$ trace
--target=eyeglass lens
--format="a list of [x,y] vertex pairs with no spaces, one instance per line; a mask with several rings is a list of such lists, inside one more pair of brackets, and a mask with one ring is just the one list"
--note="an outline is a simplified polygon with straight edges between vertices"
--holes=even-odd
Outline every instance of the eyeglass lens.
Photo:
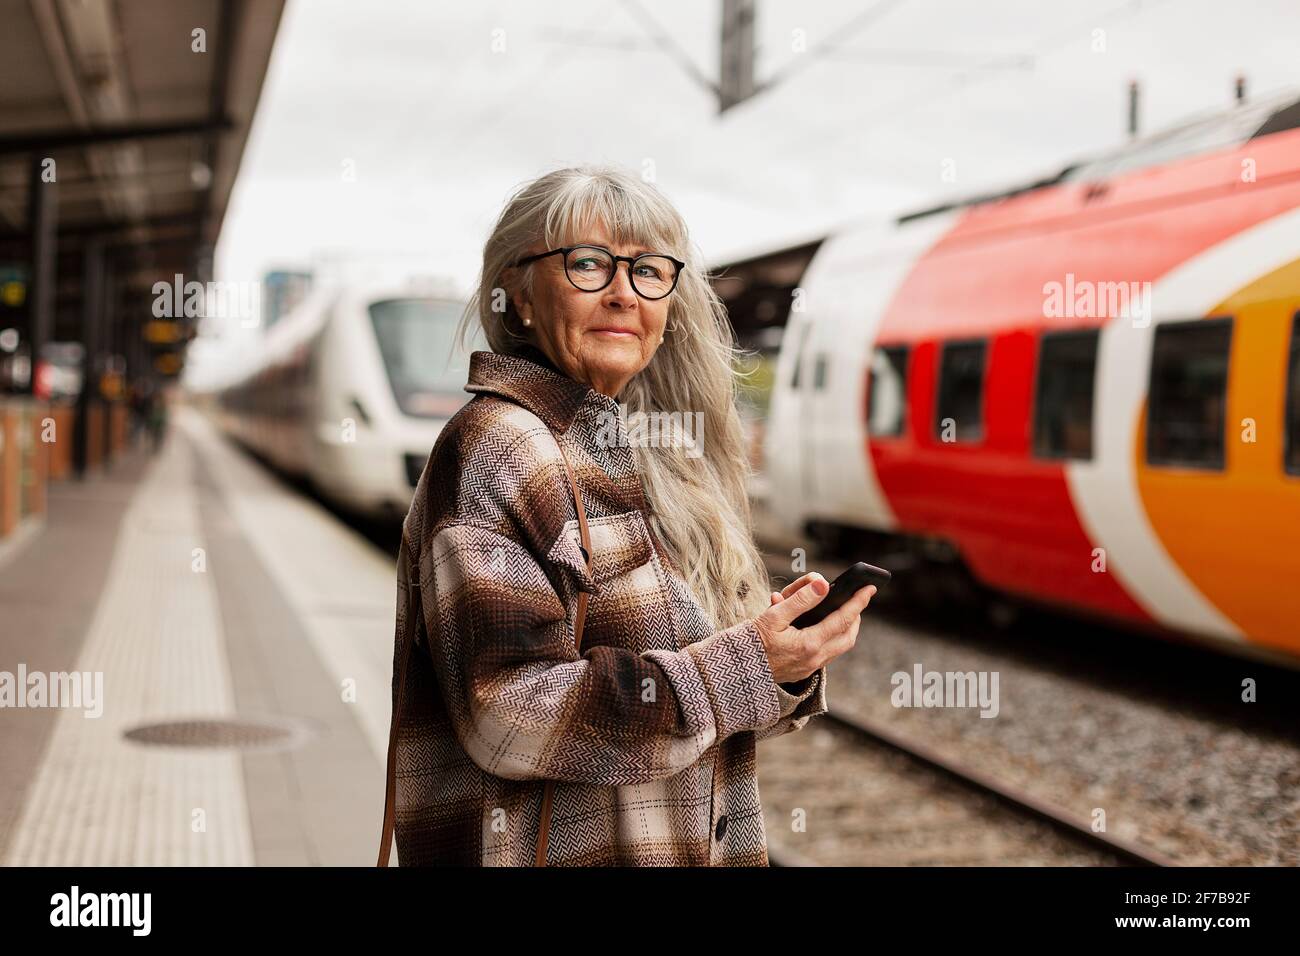
[[[612,281],[616,262],[607,251],[594,247],[577,247],[568,254],[565,261],[566,272],[571,282],[579,288],[588,291],[596,291],[605,287]],[[669,257],[658,255],[642,255],[632,264],[631,275],[633,288],[646,298],[661,298],[673,288],[676,275],[676,265]]]

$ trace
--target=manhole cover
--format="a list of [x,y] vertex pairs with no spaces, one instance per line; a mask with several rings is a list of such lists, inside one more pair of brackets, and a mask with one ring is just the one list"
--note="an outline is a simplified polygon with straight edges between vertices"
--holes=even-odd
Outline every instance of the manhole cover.
[[134,742],[148,745],[191,748],[283,749],[294,747],[302,743],[311,731],[301,722],[285,718],[233,719],[214,719],[194,718],[141,725],[126,731],[123,737]]

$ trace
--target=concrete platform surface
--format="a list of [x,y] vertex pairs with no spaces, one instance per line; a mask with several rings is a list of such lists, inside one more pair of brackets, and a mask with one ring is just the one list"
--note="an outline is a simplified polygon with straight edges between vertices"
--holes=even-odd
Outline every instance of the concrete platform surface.
[[[371,542],[315,502],[295,493],[223,439],[199,412],[180,407],[161,451],[133,450],[96,477],[54,484],[44,525],[0,554],[0,699],[9,690],[0,711],[0,863],[13,865],[373,865],[381,826],[396,591],[394,562]],[[190,721],[245,721],[227,731],[244,736],[251,747],[197,745]],[[126,735],[133,732],[164,741],[150,744]]]

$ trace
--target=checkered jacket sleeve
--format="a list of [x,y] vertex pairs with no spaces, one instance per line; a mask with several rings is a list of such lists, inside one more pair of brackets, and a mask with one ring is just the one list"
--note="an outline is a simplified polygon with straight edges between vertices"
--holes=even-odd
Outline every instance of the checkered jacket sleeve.
[[826,668],[822,667],[807,678],[797,682],[777,685],[781,718],[775,724],[756,732],[756,741],[799,730],[806,725],[810,718],[827,712],[826,689]]
[[812,711],[824,697],[822,675],[814,675],[800,694],[790,695],[775,683],[756,624],[749,619],[677,650],[634,651],[598,645],[577,653],[565,604],[535,554],[523,542],[489,527],[457,521],[436,528],[418,554],[418,578],[428,649],[454,730],[464,750],[483,771],[510,779],[550,779],[602,785],[636,784],[676,775],[696,762],[707,749],[738,731],[793,730],[807,719],[785,711],[792,705]]

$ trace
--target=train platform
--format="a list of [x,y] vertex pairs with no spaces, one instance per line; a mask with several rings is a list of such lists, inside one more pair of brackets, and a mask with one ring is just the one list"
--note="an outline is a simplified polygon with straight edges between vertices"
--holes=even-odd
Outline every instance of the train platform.
[[[314,502],[294,492],[226,442],[198,411],[180,405],[160,450],[134,449],[96,477],[52,484],[44,524],[0,551],[0,668],[16,691],[0,710],[0,863],[7,865],[373,865],[382,816],[396,590],[395,568],[381,550]],[[80,698],[52,700],[59,675],[82,675]],[[35,693],[45,677],[50,695]]]

